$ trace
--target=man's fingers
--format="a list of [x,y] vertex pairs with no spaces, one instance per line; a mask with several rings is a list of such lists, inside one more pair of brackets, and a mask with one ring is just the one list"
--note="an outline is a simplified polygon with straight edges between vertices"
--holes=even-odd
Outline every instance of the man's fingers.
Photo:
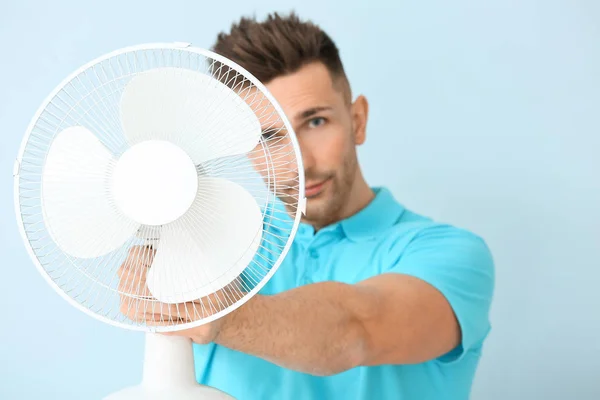
[[130,249],[125,260],[117,272],[119,277],[118,289],[120,293],[121,304],[120,309],[121,313],[131,320],[145,323],[149,325],[171,325],[194,321],[204,318],[217,312],[220,307],[210,298],[203,299],[198,301],[175,304],[168,304],[159,302],[154,299],[147,287],[146,276],[155,254],[155,250],[147,246],[135,246]]
[[167,304],[159,302],[155,300],[135,299],[137,298],[122,295],[120,311],[130,319],[140,321],[161,322],[165,324],[169,324],[196,321],[210,314],[206,308],[203,309],[203,304],[196,302],[191,302],[175,304]]
[[131,270],[127,272],[129,273],[124,273],[120,279],[118,285],[118,289],[120,293],[127,294],[133,296],[139,296],[150,297],[151,295],[147,287],[146,282],[146,272],[138,270]]
[[138,265],[140,264],[149,267],[152,263],[156,251],[148,246],[133,246],[129,251],[126,259],[124,264],[129,266],[132,265]]
[[117,274],[120,279],[127,277],[134,273],[146,275],[145,274],[152,263],[146,264],[139,260],[131,258],[127,258],[121,265],[117,270]]
[[153,259],[155,251],[145,246],[135,246],[129,250],[128,256],[117,272],[119,279],[119,291],[129,294],[150,295],[147,293],[146,282],[146,276]]

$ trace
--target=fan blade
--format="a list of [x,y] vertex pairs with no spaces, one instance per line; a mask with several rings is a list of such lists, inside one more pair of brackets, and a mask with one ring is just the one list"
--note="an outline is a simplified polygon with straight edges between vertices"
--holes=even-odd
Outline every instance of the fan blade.
[[263,217],[260,209],[252,195],[236,183],[223,179],[217,178],[199,177],[198,196],[188,212],[178,220],[162,227],[159,245],[147,277],[148,288],[154,297],[165,303],[178,303],[195,300],[214,293],[226,286],[239,276],[251,262],[261,242]]
[[82,258],[91,258],[104,255],[120,247],[137,231],[139,225],[119,213],[109,197],[110,176],[114,162],[114,158],[107,148],[86,127],[74,126],[64,130],[55,137],[48,152],[42,175],[42,205],[49,232],[59,248],[71,256]]
[[238,94],[216,79],[201,73],[181,68],[160,68],[141,73],[133,77],[124,90],[121,101],[121,115],[124,133],[131,145],[151,139],[170,141],[184,149],[196,165],[209,160],[226,156],[244,154],[254,149],[258,144],[262,133],[259,120],[249,105]]

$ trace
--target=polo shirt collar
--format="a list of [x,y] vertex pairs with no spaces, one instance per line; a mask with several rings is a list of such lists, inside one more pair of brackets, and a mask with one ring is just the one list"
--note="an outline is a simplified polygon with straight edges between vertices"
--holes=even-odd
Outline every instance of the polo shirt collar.
[[[374,199],[364,208],[357,213],[343,220],[323,228],[318,232],[341,230],[350,240],[358,240],[371,238],[377,236],[395,224],[401,216],[404,211],[404,207],[398,203],[390,191],[384,187],[377,187],[372,188],[375,193]],[[310,224],[301,223],[298,232],[301,236],[310,236],[314,235],[314,229]]]

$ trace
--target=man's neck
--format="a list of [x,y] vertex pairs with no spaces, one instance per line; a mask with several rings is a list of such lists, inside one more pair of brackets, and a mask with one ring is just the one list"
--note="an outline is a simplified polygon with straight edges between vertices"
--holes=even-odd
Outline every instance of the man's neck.
[[356,179],[349,196],[349,200],[342,209],[338,218],[341,220],[348,218],[356,214],[366,207],[376,197],[374,192],[367,183],[359,170]]

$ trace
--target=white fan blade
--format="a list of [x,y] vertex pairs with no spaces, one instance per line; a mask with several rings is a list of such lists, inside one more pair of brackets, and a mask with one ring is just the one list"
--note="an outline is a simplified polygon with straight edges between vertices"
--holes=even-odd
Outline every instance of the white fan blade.
[[196,165],[209,160],[226,156],[244,154],[254,149],[259,142],[262,133],[259,120],[249,105],[238,94],[216,79],[201,73],[181,68],[160,68],[141,73],[133,77],[124,90],[121,102],[121,115],[124,132],[131,146],[149,139],[166,140],[178,145],[187,152]]
[[50,234],[60,249],[71,256],[83,258],[91,258],[104,255],[124,244],[139,228],[138,224],[121,215],[111,202],[109,195],[110,176],[114,160],[113,156],[97,137],[84,127],[76,126],[65,129],[56,136],[48,152],[42,175],[42,205]]
[[154,297],[165,303],[178,303],[195,300],[212,294],[225,287],[240,275],[252,260],[261,242],[263,225],[263,217],[260,209],[252,195],[236,183],[224,179],[200,177],[197,197],[188,212],[178,220],[162,227],[159,245],[147,277],[148,288]]

